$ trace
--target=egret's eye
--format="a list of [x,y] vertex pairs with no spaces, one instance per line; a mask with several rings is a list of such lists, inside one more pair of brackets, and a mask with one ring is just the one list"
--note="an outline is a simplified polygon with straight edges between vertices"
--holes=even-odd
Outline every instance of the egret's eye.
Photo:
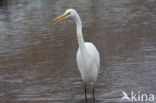
[[70,12],[68,12],[67,15],[70,15]]

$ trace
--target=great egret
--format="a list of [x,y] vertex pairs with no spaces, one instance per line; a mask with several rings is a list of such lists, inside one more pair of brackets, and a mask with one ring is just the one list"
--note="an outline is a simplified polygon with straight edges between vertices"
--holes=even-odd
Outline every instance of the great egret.
[[76,57],[77,61],[78,69],[80,71],[81,77],[83,80],[85,84],[85,97],[86,103],[87,103],[86,87],[86,83],[91,83],[93,86],[93,99],[94,103],[95,103],[94,90],[94,85],[97,78],[98,73],[100,68],[100,58],[99,53],[95,46],[90,42],[84,42],[82,31],[82,23],[80,17],[76,11],[77,10],[71,9],[67,9],[63,14],[59,16],[52,20],[56,21],[55,22],[55,24],[61,21],[66,18],[71,17],[75,20],[77,29],[77,35],[79,47],[77,53],[77,59]]

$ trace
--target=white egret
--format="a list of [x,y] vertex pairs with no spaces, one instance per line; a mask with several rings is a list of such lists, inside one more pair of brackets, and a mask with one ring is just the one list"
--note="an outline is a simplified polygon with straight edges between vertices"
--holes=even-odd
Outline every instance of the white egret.
[[70,17],[74,19],[76,23],[77,33],[78,42],[79,46],[77,53],[77,59],[76,57],[77,61],[78,69],[80,71],[81,77],[83,80],[85,84],[85,97],[86,103],[87,103],[86,87],[86,83],[89,83],[93,85],[93,99],[94,103],[95,103],[94,90],[94,85],[97,78],[98,73],[100,68],[100,58],[99,53],[95,46],[90,42],[84,42],[82,31],[82,23],[80,17],[76,11],[77,10],[71,9],[67,9],[63,14],[59,16],[52,20],[56,21],[55,22],[55,24],[61,21],[66,18]]

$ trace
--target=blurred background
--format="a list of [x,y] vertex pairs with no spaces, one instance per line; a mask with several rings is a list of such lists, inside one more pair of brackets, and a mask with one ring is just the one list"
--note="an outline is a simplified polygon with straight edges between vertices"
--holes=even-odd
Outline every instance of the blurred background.
[[[72,8],[76,9],[82,19],[83,27],[84,40],[93,42],[96,46],[100,53],[101,59],[101,69],[96,84],[96,99],[97,103],[119,103],[122,96],[122,91],[126,91],[128,94],[132,91],[156,95],[156,0],[0,0],[0,102],[3,103],[85,103],[84,96],[84,90],[76,62],[76,54],[78,46],[76,34],[76,29],[74,21],[70,19],[65,20],[56,25],[53,24],[52,19],[61,14],[68,8]],[[92,102],[91,86],[88,86],[88,94],[89,102]]]

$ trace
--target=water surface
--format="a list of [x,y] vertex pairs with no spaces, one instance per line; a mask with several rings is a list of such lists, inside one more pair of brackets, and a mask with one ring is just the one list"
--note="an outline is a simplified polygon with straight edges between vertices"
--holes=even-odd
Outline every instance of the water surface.
[[[52,18],[53,18],[61,14],[68,8],[74,8],[79,13],[83,23],[83,32],[85,41],[90,41],[94,43],[98,49],[101,57],[101,69],[96,84],[96,97],[97,103],[119,103],[122,96],[122,91],[129,93],[132,91],[156,95],[156,19],[156,4],[155,0],[97,0],[99,1],[91,0],[24,0],[11,0],[1,5],[0,12],[0,103],[11,103],[9,102],[17,103],[85,103],[84,98],[84,91],[82,82],[76,64],[76,54],[78,46],[76,35],[75,23],[70,19],[64,21],[56,25],[52,24]],[[91,86],[88,86],[88,97],[90,102],[92,102]]]

